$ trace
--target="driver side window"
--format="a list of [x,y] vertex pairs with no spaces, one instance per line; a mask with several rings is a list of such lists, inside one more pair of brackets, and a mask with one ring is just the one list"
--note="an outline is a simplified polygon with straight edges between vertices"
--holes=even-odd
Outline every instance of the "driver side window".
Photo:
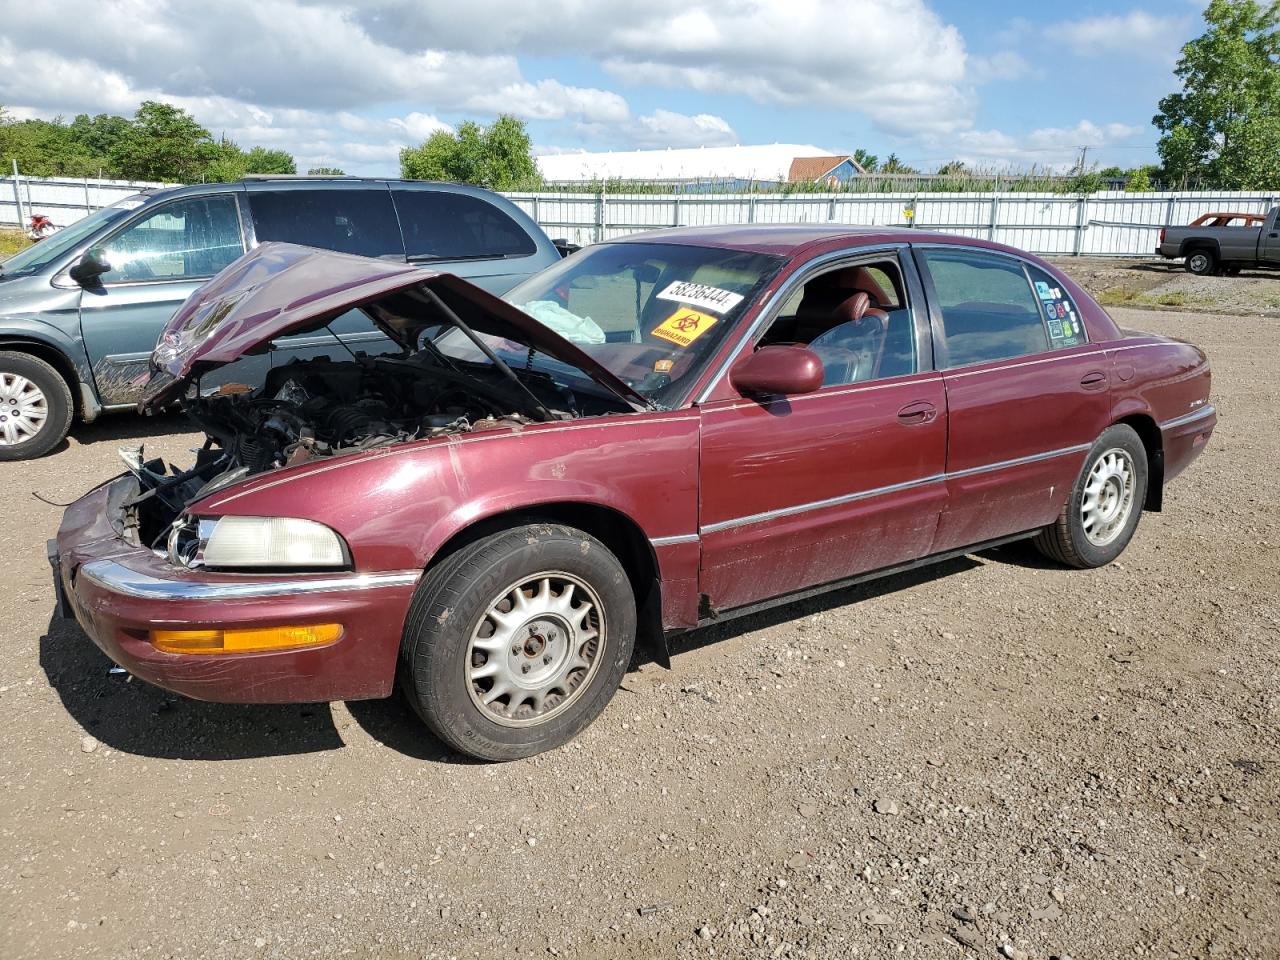
[[224,194],[176,201],[162,205],[107,241],[103,248],[104,258],[112,269],[101,277],[104,283],[208,278],[219,272],[244,252],[234,197]]
[[844,264],[810,278],[787,299],[759,344],[798,344],[806,346],[821,358],[824,369],[823,387],[842,385],[911,374],[918,371],[913,320],[907,302],[902,273],[894,257],[851,265]]

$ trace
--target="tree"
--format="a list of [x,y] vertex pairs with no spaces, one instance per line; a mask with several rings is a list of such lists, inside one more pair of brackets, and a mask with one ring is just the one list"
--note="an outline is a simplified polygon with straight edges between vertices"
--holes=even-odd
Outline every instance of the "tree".
[[224,148],[212,140],[211,134],[182,109],[162,102],[144,101],[139,108],[127,134],[118,141],[110,153],[111,165],[128,180],[197,182],[211,163],[226,155]]
[[871,173],[876,172],[879,167],[879,160],[877,156],[870,153],[863,148],[859,148],[853,153],[853,158],[866,172]]
[[329,166],[319,166],[308,169],[307,175],[312,176],[345,176],[344,171],[340,168]]
[[276,149],[270,149],[258,146],[249,150],[245,156],[246,166],[246,172],[253,174],[274,174],[281,175],[296,174],[297,170],[294,158],[287,151]]
[[402,149],[400,155],[402,177],[409,179],[443,180],[473,184],[497,190],[507,190],[537,182],[540,178],[532,156],[531,143],[523,122],[512,116],[502,115],[486,128],[472,121],[461,123],[456,132],[436,131],[419,147]]
[[1123,189],[1128,192],[1147,192],[1152,190],[1152,184],[1149,169],[1145,166],[1136,168],[1129,176]]
[[938,168],[937,173],[940,176],[966,176],[970,173],[967,167],[962,161],[954,160],[944,164]]
[[1207,180],[1220,189],[1268,189],[1280,181],[1280,1],[1261,4],[1255,0],[1211,0],[1203,15],[1208,28],[1203,35],[1185,44],[1174,72],[1183,89],[1162,99],[1153,123],[1162,133],[1158,148],[1166,178],[1178,181]]
[[919,171],[915,168],[904,163],[899,159],[895,153],[891,153],[880,167],[878,172],[885,174],[912,175],[918,175]]

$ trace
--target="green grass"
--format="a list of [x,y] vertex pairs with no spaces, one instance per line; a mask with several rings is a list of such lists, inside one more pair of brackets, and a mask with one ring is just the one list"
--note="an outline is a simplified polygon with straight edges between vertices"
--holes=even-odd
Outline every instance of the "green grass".
[[1141,295],[1139,291],[1128,287],[1107,288],[1096,295],[1096,300],[1104,306],[1121,306],[1138,301]]
[[21,229],[0,228],[0,260],[4,260],[30,245],[30,241]]

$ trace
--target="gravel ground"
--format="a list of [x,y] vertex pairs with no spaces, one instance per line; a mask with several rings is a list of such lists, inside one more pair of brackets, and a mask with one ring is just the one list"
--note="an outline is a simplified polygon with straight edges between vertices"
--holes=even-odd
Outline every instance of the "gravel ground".
[[1104,304],[1163,310],[1171,307],[1198,312],[1280,317],[1280,270],[1246,269],[1236,277],[1214,276],[1196,276],[1185,271],[1181,260],[1092,258],[1047,258],[1071,275]]
[[237,708],[187,701],[115,675],[77,627],[54,620],[43,549],[61,514],[28,494],[66,502],[119,469],[114,449],[146,434],[151,452],[179,458],[195,439],[177,418],[108,417],[46,460],[3,466],[13,508],[0,516],[7,656],[0,675],[0,937],[6,958],[109,957],[703,957],[1200,957],[1280,957],[1280,759],[1276,730],[1280,701],[1280,417],[1279,320],[1116,310],[1121,323],[1194,339],[1212,354],[1220,425],[1204,457],[1169,489],[1164,514],[1147,514],[1122,562],[1091,573],[1057,569],[1023,546],[1000,549],[724,626],[683,641],[671,671],[640,664],[601,719],[568,748],[526,762],[482,766],[442,751],[397,701]]

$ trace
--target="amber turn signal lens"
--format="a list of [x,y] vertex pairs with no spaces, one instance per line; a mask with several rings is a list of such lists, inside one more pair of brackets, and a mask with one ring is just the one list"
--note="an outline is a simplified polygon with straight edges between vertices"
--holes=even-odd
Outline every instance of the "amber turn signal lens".
[[164,652],[178,654],[216,654],[260,652],[303,648],[331,643],[342,635],[342,626],[338,624],[317,624],[298,626],[281,626],[257,629],[159,630],[151,630],[150,635],[151,642],[155,648]]

